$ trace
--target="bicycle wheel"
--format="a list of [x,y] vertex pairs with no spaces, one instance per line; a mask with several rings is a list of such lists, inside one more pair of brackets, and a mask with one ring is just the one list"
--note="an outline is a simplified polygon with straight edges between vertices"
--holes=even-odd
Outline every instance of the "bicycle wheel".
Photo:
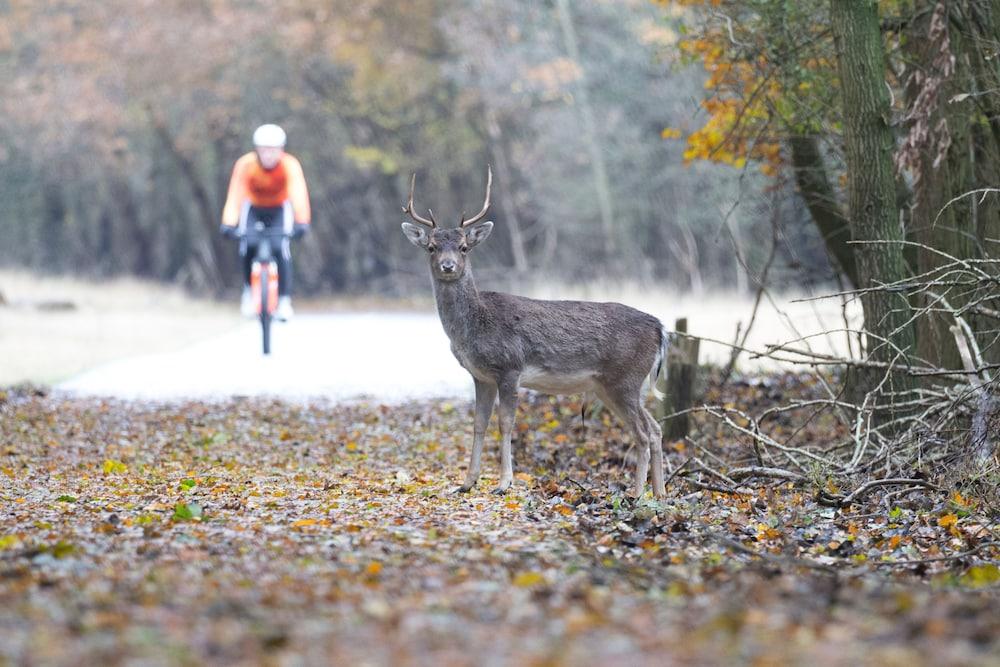
[[260,318],[262,330],[263,354],[270,355],[270,337],[272,317],[269,308],[268,297],[270,276],[268,271],[262,269],[260,277],[260,283],[261,287],[260,294]]

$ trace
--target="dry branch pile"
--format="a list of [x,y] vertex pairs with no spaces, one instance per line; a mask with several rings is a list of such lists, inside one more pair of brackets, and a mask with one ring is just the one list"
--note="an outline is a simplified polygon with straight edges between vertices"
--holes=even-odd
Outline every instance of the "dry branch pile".
[[[918,243],[900,242],[942,257],[938,267],[902,281],[820,297],[841,299],[846,304],[868,292],[881,292],[906,305],[912,315],[905,325],[946,332],[947,337],[935,344],[955,348],[962,367],[942,367],[912,351],[892,347],[893,336],[880,338],[845,321],[842,328],[805,335],[759,350],[737,349],[755,359],[767,358],[796,376],[810,377],[811,391],[755,410],[755,401],[720,403],[710,401],[689,411],[704,413],[747,444],[742,455],[724,460],[694,456],[677,475],[701,487],[737,492],[753,481],[787,481],[814,486],[819,502],[844,507],[876,491],[888,503],[916,490],[940,495],[956,485],[999,506],[997,490],[1000,474],[997,457],[1000,434],[1000,375],[1000,260],[956,258]],[[850,356],[816,352],[810,343],[821,337],[845,336]],[[816,441],[801,436],[819,422],[828,431]],[[713,429],[710,434],[696,433],[689,440],[696,447],[718,435]],[[892,362],[877,361],[877,348],[890,348]],[[778,378],[757,378],[763,392]],[[834,492],[823,488],[827,482],[850,491]]]

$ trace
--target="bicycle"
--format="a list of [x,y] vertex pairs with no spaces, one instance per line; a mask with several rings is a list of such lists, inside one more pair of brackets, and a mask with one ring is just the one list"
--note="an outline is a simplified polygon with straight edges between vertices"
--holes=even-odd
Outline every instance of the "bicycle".
[[251,268],[250,281],[251,294],[261,326],[262,334],[263,354],[269,355],[271,347],[271,326],[278,305],[279,291],[279,284],[277,264],[274,258],[273,248],[280,248],[285,239],[291,237],[283,229],[265,226],[262,221],[257,221],[252,232],[248,230],[240,236],[250,244],[256,240],[256,251]]

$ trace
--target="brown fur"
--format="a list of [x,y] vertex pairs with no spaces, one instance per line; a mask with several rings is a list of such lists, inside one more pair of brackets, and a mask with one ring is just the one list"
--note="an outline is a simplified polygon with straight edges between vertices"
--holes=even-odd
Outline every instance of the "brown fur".
[[642,495],[651,457],[654,496],[663,496],[664,490],[660,428],[642,403],[644,382],[662,360],[669,337],[657,318],[622,304],[575,301],[548,301],[495,292],[480,292],[475,285],[467,253],[489,235],[493,223],[484,222],[461,229],[440,229],[403,223],[403,231],[413,244],[428,250],[438,313],[456,359],[475,378],[476,408],[473,450],[466,480],[458,491],[470,491],[479,477],[484,435],[498,395],[501,438],[501,476],[495,492],[504,493],[512,483],[511,439],[518,386],[523,386],[549,393],[565,394],[591,391],[624,422],[632,433],[638,452],[633,494]]

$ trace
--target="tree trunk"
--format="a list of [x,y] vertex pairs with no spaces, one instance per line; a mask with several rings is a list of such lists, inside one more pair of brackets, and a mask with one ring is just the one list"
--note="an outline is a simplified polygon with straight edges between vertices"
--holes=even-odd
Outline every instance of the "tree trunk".
[[[583,137],[589,151],[592,165],[595,189],[598,201],[606,256],[613,257],[617,252],[617,236],[614,223],[615,219],[611,189],[603,154],[599,139],[587,89],[585,76],[581,76],[578,86],[579,105],[583,126]],[[568,56],[582,69],[583,65],[580,56],[568,0],[555,0],[562,34]]]
[[[1000,3],[995,0],[965,0],[959,7],[963,23],[963,55],[971,69],[966,92],[973,93],[972,97],[954,105],[974,118],[970,126],[970,138],[973,148],[973,184],[970,189],[996,186],[997,176],[1000,171],[1000,97],[995,92],[1000,86],[1000,64],[995,56],[995,45],[1000,39]],[[1000,195],[992,193],[983,198],[970,198],[973,207],[976,241],[981,257],[1000,258]],[[997,320],[983,316],[972,316],[970,323],[975,331],[986,363],[1000,364],[1000,345],[996,344]],[[992,294],[977,293],[975,297],[994,296],[992,307],[997,310],[996,290],[991,290]]]
[[515,271],[522,276],[529,269],[521,225],[513,195],[513,176],[509,163],[505,137],[502,132],[499,120],[495,111],[488,108],[485,113],[487,132],[490,139],[491,150],[501,182],[506,184],[499,189],[499,197],[505,216],[504,225],[509,231],[511,242],[511,250]]
[[219,268],[219,259],[225,251],[217,229],[222,210],[213,206],[211,196],[202,177],[198,173],[194,163],[176,144],[164,120],[150,110],[150,116],[155,131],[189,185],[199,214],[198,216],[204,235],[199,254],[205,279],[211,289],[219,290],[227,282]]
[[[939,251],[960,259],[973,256],[975,232],[969,198],[944,207],[952,195],[972,188],[968,109],[947,104],[947,100],[959,92],[961,76],[956,76],[955,35],[950,35],[945,5],[935,0],[924,0],[916,8],[916,17],[907,27],[909,34],[905,44],[911,66],[904,90],[907,102],[908,133],[899,152],[902,163],[910,169],[913,176],[913,205],[911,209],[910,236],[922,245],[916,251],[916,267],[920,274],[932,272],[950,262]],[[950,314],[931,311],[917,320],[917,347],[920,357],[935,366],[950,369],[961,369],[962,361],[950,329],[955,320]],[[951,306],[960,307],[968,301],[966,291],[941,286],[935,295],[923,294],[915,299],[914,307],[937,309],[936,295],[946,297]]]
[[788,142],[797,185],[800,193],[826,245],[828,253],[832,257],[851,286],[858,286],[857,268],[854,248],[850,245],[851,237],[850,225],[837,201],[836,196],[828,178],[826,166],[820,151],[817,137],[813,135],[803,136],[791,136]]
[[51,270],[61,271],[66,268],[64,259],[66,255],[65,230],[68,212],[65,195],[60,185],[47,180],[43,187],[44,208],[41,239],[40,264]]
[[[849,216],[853,239],[863,242],[855,250],[859,288],[865,289],[906,278],[902,244],[903,234],[897,219],[896,195],[893,171],[893,138],[888,124],[889,112],[888,91],[885,80],[885,60],[876,0],[831,0],[831,23],[836,45],[844,111],[843,120],[849,196]],[[915,349],[914,329],[908,322],[911,312],[910,305],[904,295],[881,291],[863,293],[862,302],[865,320],[867,352],[877,361],[894,362],[900,369],[890,375],[891,389],[897,391],[909,389],[915,385],[904,369]],[[868,383],[870,387],[881,378],[871,377]],[[869,244],[865,241],[881,241]]]

